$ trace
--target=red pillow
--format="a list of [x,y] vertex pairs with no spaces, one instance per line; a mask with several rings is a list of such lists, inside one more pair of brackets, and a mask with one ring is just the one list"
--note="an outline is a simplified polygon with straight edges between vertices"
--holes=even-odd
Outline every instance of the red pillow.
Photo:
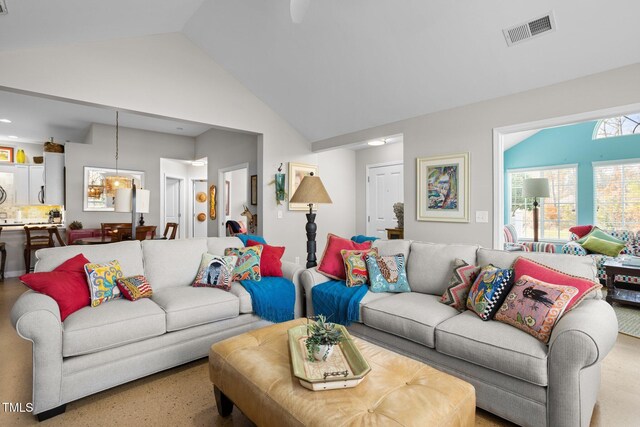
[[552,268],[523,257],[518,257],[513,266],[515,273],[515,283],[523,276],[526,275],[543,282],[560,285],[572,286],[578,289],[578,292],[566,307],[566,311],[570,310],[574,307],[590,292],[601,288],[600,284],[582,277],[575,276],[561,272]]
[[50,272],[29,273],[24,275],[19,278],[25,285],[35,291],[46,295],[54,299],[59,307],[61,320],[63,321],[72,313],[86,306],[90,306],[90,297],[89,290],[84,269],[84,265],[90,262],[81,253],[63,263]]
[[319,265],[317,271],[331,278],[338,280],[346,280],[346,275],[344,263],[341,253],[341,250],[367,250],[371,248],[371,241],[360,243],[356,243],[351,240],[339,237],[333,234],[329,233],[327,239],[327,243]]
[[249,239],[246,244],[247,247],[252,246],[261,245],[263,248],[260,258],[260,274],[264,277],[283,277],[282,268],[281,270],[282,264],[281,259],[285,251],[285,247],[267,245],[254,240]]
[[577,235],[578,238],[581,238],[590,233],[594,227],[592,226],[594,225],[582,225],[580,226],[575,226],[570,228],[569,231]]

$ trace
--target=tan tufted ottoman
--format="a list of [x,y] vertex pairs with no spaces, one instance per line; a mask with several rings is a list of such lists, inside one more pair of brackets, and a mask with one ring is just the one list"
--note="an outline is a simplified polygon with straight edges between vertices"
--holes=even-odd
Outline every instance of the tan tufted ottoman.
[[209,368],[218,410],[223,417],[230,414],[234,404],[250,419],[259,426],[329,426],[334,427],[351,425],[370,426],[473,426],[475,422],[475,391],[472,385],[422,363],[358,339],[353,338],[372,370],[356,388],[313,392],[302,387],[292,373],[288,346],[287,329],[305,323],[305,319],[297,319],[256,330],[213,344],[209,354]]

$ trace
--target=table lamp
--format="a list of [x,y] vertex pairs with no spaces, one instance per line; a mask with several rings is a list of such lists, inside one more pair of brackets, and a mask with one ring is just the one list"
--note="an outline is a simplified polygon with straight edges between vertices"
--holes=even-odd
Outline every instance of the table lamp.
[[[120,188],[116,190],[114,207],[116,212],[132,212],[132,223],[131,236],[135,241],[136,231],[136,214],[138,213],[142,214],[149,213],[150,197],[150,190],[137,189],[135,183],[133,183],[131,188]],[[141,225],[144,224],[143,219]]]
[[533,218],[534,238],[534,242],[538,242],[539,217],[538,198],[550,197],[549,182],[548,178],[526,178],[523,183],[523,196],[527,198],[534,198],[533,207]]
[[313,213],[313,205],[317,203],[333,203],[325,188],[320,178],[311,173],[311,175],[305,176],[290,200],[290,203],[303,203],[308,204],[310,213],[306,214],[307,219],[307,223],[305,228],[307,237],[307,259],[306,268],[317,266],[316,257],[316,240],[315,242],[317,227],[315,220],[316,214]]

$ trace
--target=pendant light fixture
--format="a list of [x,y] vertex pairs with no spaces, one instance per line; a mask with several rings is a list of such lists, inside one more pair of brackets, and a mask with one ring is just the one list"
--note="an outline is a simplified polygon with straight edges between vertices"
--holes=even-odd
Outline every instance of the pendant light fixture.
[[116,113],[115,156],[115,162],[116,170],[115,175],[105,176],[105,187],[106,193],[108,197],[115,197],[116,190],[120,188],[131,188],[132,180],[129,178],[119,175],[118,163],[119,157],[119,113],[117,110]]

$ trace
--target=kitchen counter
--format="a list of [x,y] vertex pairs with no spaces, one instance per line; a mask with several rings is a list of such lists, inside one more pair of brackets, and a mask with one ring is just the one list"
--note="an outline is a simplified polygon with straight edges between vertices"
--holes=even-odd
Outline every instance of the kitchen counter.
[[9,223],[5,224],[0,221],[0,227],[2,228],[2,232],[9,231],[24,231],[24,226],[34,226],[32,227],[41,226],[55,226],[59,228],[63,229],[67,226],[64,224],[52,224],[47,222],[39,223]]

